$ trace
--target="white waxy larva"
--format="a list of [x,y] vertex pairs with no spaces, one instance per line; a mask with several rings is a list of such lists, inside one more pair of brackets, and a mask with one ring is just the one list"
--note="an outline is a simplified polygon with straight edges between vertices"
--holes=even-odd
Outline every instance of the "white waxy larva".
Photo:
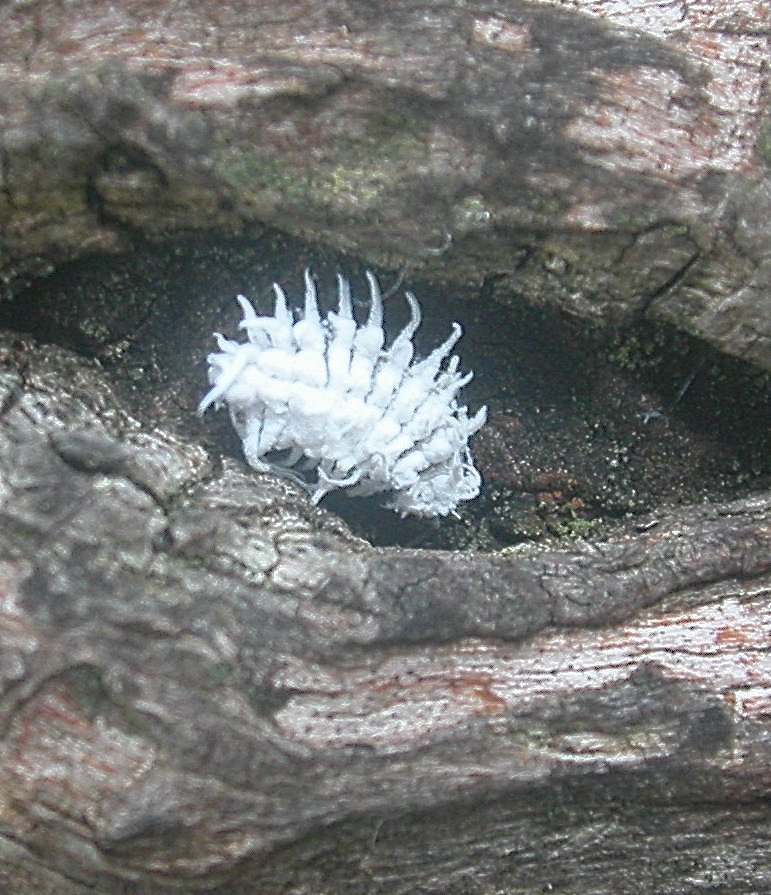
[[458,405],[458,392],[473,376],[460,373],[458,355],[449,356],[463,333],[457,322],[446,340],[422,360],[414,361],[413,337],[421,322],[421,308],[415,296],[406,292],[412,318],[389,347],[385,347],[382,295],[376,279],[369,271],[370,309],[366,323],[357,326],[348,280],[338,276],[338,309],[321,318],[314,281],[306,270],[304,312],[296,321],[281,287],[274,284],[275,304],[273,316],[259,316],[247,297],[236,297],[244,315],[240,325],[248,339],[243,344],[215,334],[219,351],[208,356],[210,389],[197,408],[202,415],[211,405],[227,404],[234,425],[243,442],[246,461],[257,470],[315,469],[316,481],[307,485],[315,503],[331,490],[344,487],[357,496],[393,491],[389,506],[404,515],[443,516],[453,512],[459,502],[477,497],[482,481],[470,455],[469,438],[485,424],[485,406],[469,418],[467,407]]

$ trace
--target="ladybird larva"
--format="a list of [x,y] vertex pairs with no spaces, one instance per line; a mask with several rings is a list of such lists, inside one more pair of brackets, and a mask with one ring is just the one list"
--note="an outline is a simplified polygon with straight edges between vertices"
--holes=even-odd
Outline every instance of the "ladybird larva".
[[315,482],[305,483],[315,504],[333,489],[346,488],[353,496],[393,492],[387,505],[403,515],[447,516],[459,503],[477,497],[482,482],[471,456],[468,439],[486,423],[486,406],[470,417],[466,407],[458,404],[458,392],[473,376],[459,372],[459,356],[450,356],[463,331],[455,322],[447,339],[422,360],[414,360],[413,337],[421,322],[421,308],[413,293],[405,293],[412,317],[389,347],[385,347],[382,294],[375,276],[367,271],[371,302],[366,322],[359,325],[354,318],[350,284],[338,275],[338,309],[321,318],[314,280],[306,270],[304,311],[295,318],[282,287],[274,284],[275,306],[273,316],[259,316],[246,296],[237,296],[247,340],[241,343],[214,333],[220,350],[207,356],[210,389],[198,407],[199,414],[225,403],[243,445],[245,459],[259,471],[315,471]]

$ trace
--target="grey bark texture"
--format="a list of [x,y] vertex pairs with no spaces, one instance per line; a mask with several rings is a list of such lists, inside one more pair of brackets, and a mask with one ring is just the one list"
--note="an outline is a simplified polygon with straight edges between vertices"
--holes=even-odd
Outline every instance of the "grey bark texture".
[[[214,454],[180,434],[185,427],[131,415],[99,362],[7,332],[0,348],[0,889],[27,895],[214,893],[604,893],[767,893],[771,888],[767,841],[771,755],[771,494],[662,511],[600,542],[521,547],[494,554],[374,548],[290,484]],[[23,285],[65,261],[187,231],[236,230],[266,223],[456,284],[487,281],[500,301],[540,300],[610,325],[641,316],[668,321],[761,368],[771,369],[768,9],[752,2],[570,3],[62,3],[10,2],[0,10],[0,270],[10,303]]]
[[[11,892],[274,892],[447,891],[528,891],[562,877],[564,892],[618,892],[619,854],[633,867],[652,860],[656,869],[635,879],[638,892],[685,891],[712,880],[719,864],[726,891],[761,892],[771,881],[764,848],[771,702],[771,498],[766,494],[730,505],[683,509],[608,543],[487,555],[371,548],[282,482],[213,458],[129,417],[96,365],[62,351],[8,338],[4,341],[0,471],[2,742],[0,750],[0,858]],[[674,862],[666,826],[689,839]]]
[[161,237],[181,229],[236,228],[258,221],[310,236],[390,267],[409,263],[431,277],[476,284],[494,274],[499,297],[544,301],[607,324],[643,315],[670,321],[723,350],[771,370],[771,119],[769,115],[769,22],[767,4],[750,2],[583,3],[414,3],[198,2],[58,3],[53,1],[6,3],[0,13],[0,175],[1,267],[10,282],[82,253],[124,247],[136,233]]

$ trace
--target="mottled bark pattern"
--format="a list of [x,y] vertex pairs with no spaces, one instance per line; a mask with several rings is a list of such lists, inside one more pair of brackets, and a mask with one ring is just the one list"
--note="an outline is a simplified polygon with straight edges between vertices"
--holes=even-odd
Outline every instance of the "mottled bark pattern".
[[6,3],[0,14],[0,265],[11,282],[71,257],[126,246],[137,233],[158,238],[182,228],[239,230],[249,222],[279,226],[395,268],[407,263],[433,276],[476,285],[493,276],[500,299],[544,301],[608,324],[644,315],[671,322],[733,354],[771,370],[771,221],[768,8],[762,1],[607,2],[372,3],[243,2],[179,4],[170,0],[134,0],[118,3],[36,1]]
[[[491,850],[502,835],[483,808],[488,799],[504,798],[494,815],[515,829],[526,816],[507,797],[567,785],[602,774],[597,799],[610,799],[614,784],[625,792],[627,775],[652,775],[650,785],[681,768],[678,786],[708,776],[711,798],[741,827],[729,804],[762,797],[769,766],[771,498],[762,496],[730,506],[685,509],[611,543],[487,556],[370,548],[286,484],[207,457],[200,449],[144,429],[122,409],[98,368],[63,351],[8,339],[3,343],[0,553],[0,712],[3,734],[0,750],[0,861],[12,880],[32,875],[24,891],[80,892],[92,884],[100,892],[223,891],[280,891],[288,874],[306,880],[301,891],[400,891],[395,866],[419,860],[423,884],[438,892],[452,882],[451,852],[470,874],[493,871],[517,892],[523,865],[496,863]],[[303,836],[337,821],[340,856],[315,883]],[[471,852],[456,852],[457,821],[465,811],[478,839]],[[406,813],[412,818],[387,835],[384,852],[375,847],[382,828]],[[412,834],[431,832],[431,851],[417,859]],[[650,796],[672,813],[672,795]],[[555,832],[541,816],[533,824]]]
[[[58,348],[0,336],[0,885],[8,893],[72,895],[448,893],[767,893],[771,888],[768,787],[771,771],[771,495],[663,512],[608,542],[521,548],[489,555],[372,548],[290,485],[218,456],[127,413],[101,367]],[[0,270],[9,317],[24,322],[17,287],[63,261],[189,231],[278,226],[379,263],[478,286],[486,299],[546,301],[609,326],[641,317],[668,321],[749,362],[771,370],[771,221],[768,8],[762,1],[424,3],[225,2],[12,0],[0,8]]]

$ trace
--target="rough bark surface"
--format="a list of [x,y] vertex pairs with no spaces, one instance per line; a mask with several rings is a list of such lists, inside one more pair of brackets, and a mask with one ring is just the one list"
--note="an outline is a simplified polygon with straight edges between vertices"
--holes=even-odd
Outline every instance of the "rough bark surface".
[[741,0],[666,2],[545,2],[447,3],[274,2],[185,3],[157,0],[105,3],[39,1],[5,3],[0,21],[0,267],[10,282],[89,251],[118,249],[138,233],[160,236],[186,228],[239,228],[256,220],[316,238],[387,266],[418,265],[428,275],[472,284],[491,277],[499,297],[545,301],[610,324],[642,315],[665,319],[737,356],[771,370],[771,148],[768,101],[769,15],[767,4]]
[[[636,892],[693,891],[721,874],[723,891],[762,892],[771,882],[764,846],[771,747],[771,497],[680,511],[609,543],[486,555],[371,548],[281,481],[215,462],[200,449],[143,427],[123,410],[98,367],[61,350],[4,340],[0,437],[0,719],[0,861],[9,891],[42,892],[275,892],[530,891],[559,877],[564,892],[618,892],[623,863],[634,866]],[[669,833],[684,837],[674,861]]]
[[[372,548],[288,483],[252,472],[126,410],[99,363],[5,334],[0,348],[0,890],[31,895],[211,893],[533,893],[767,893],[771,888],[767,840],[771,761],[771,494],[659,513],[607,542],[482,554]],[[481,295],[538,299],[608,323],[644,316],[668,320],[738,356],[771,370],[771,199],[768,92],[769,9],[754,2],[461,3],[71,2],[7,2],[0,11],[0,273],[11,300],[20,283],[74,258],[188,230],[276,225],[393,266],[409,264],[436,278],[486,284]]]

